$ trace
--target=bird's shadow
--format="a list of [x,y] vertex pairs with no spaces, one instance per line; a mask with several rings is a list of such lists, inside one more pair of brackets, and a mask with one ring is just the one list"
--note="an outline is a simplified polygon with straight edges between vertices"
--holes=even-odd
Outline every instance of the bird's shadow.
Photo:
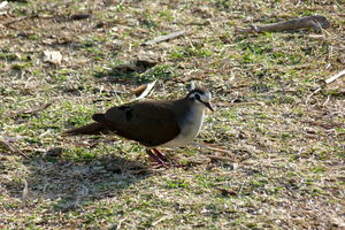
[[[52,211],[63,212],[76,209],[81,208],[88,202],[113,197],[132,184],[140,181],[153,174],[148,167],[139,162],[112,155],[113,156],[102,156],[87,162],[77,162],[51,158],[47,157],[41,158],[27,159],[23,161],[24,166],[30,171],[28,176],[15,181],[9,181],[3,185],[7,192],[12,197],[27,200],[49,200],[50,201]],[[27,183],[27,188],[24,187]]]

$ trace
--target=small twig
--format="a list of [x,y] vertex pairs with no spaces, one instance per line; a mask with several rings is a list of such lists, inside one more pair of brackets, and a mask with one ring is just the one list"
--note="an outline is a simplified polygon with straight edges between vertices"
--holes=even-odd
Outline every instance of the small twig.
[[20,17],[19,17],[9,22],[2,24],[3,26],[7,26],[7,27],[15,23],[28,19],[38,18],[40,16],[37,14],[33,15],[26,16]]
[[52,104],[50,101],[49,103],[43,104],[35,108],[32,108],[28,110],[23,110],[16,112],[16,116],[23,114],[32,114],[32,115],[36,114],[41,111],[48,108],[48,107],[52,105]]
[[322,106],[326,106],[328,103],[330,99],[330,95],[328,95],[326,100],[325,101],[322,105]]
[[118,224],[116,228],[116,230],[120,230],[122,226],[122,224],[127,218],[126,216],[125,218],[121,219]]
[[207,157],[211,159],[211,160],[222,161],[232,161],[234,160],[227,157],[218,156],[214,155],[208,155]]
[[307,95],[307,98],[305,102],[305,104],[308,104],[312,96],[316,94],[321,91],[321,89],[323,88],[319,87],[317,89],[312,92],[308,97]]
[[24,158],[29,159],[29,158],[25,153],[18,149],[8,142],[3,139],[0,138],[0,145],[1,145],[8,150],[13,153],[18,153],[24,157]]
[[320,85],[322,86],[319,87],[315,90],[308,96],[306,100],[306,103],[307,105],[312,96],[316,94],[322,90],[325,84],[329,84],[335,81],[339,78],[345,76],[345,70],[343,70],[338,73],[323,81],[322,81],[324,85]]
[[257,26],[259,25],[251,25],[250,28],[242,29],[237,29],[238,32],[242,32],[246,33],[255,32],[259,33],[260,32],[277,32],[289,30],[296,30],[306,28],[312,28],[316,31],[319,32],[323,29],[328,28],[330,25],[329,21],[323,16],[317,15],[313,15],[315,16],[310,16],[302,17],[282,22],[275,23],[263,25]]
[[151,45],[165,41],[173,39],[178,37],[181,36],[187,32],[185,31],[176,31],[178,32],[174,32],[167,35],[160,36],[148,41],[145,42],[141,45],[148,46],[146,45]]
[[28,185],[28,184],[25,178],[21,179],[23,180],[24,186],[22,193],[22,200],[24,200],[24,201],[28,199],[29,190]]
[[164,216],[162,217],[156,221],[152,223],[152,226],[154,226],[163,221],[170,218],[169,216]]
[[218,147],[214,147],[209,145],[210,144],[202,143],[193,143],[193,145],[195,145],[199,147],[202,147],[207,148],[211,150],[213,150],[217,152],[228,154],[232,154],[232,152]]
[[333,82],[339,78],[343,76],[345,76],[345,69],[343,70],[327,79],[323,82],[326,84],[329,84]]

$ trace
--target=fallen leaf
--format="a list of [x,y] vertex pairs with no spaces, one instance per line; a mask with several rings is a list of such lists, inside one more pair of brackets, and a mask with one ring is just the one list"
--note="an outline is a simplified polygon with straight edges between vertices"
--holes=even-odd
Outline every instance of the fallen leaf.
[[149,69],[153,67],[157,64],[157,62],[145,60],[137,60],[122,64],[121,64],[115,67],[114,68],[113,70],[119,73],[134,73],[132,72],[142,73]]
[[234,190],[222,188],[217,188],[221,193],[223,196],[230,196],[228,195],[232,196],[236,196],[237,194],[238,193],[234,191]]
[[156,82],[156,80],[150,83],[141,85],[138,87],[132,90],[132,91],[137,97],[137,99],[143,99],[145,97],[150,93],[154,86]]

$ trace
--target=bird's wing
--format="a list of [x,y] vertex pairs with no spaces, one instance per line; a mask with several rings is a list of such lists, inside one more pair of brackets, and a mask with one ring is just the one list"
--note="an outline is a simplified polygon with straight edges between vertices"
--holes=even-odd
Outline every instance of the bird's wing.
[[139,102],[111,108],[105,114],[104,119],[107,125],[119,135],[129,139],[135,140],[146,146],[157,146],[165,143],[175,138],[180,133],[180,129],[174,113],[168,104],[143,101],[144,102]]

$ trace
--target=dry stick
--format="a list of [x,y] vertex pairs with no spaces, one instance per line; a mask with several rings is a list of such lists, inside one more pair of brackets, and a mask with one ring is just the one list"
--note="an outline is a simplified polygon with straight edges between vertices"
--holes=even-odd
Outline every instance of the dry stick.
[[155,85],[155,84],[157,80],[154,81],[149,83],[148,83],[143,91],[136,99],[139,100],[145,98],[152,90]]
[[162,42],[164,41],[173,39],[178,37],[186,33],[186,31],[179,31],[171,33],[170,34],[157,37],[155,39],[151,40],[148,41],[143,43],[142,45],[147,46],[147,45],[151,45]]
[[[345,69],[327,79],[323,81],[325,85],[326,84],[329,84],[335,81],[339,78],[343,76],[345,76]],[[306,104],[307,104],[312,96],[321,91],[323,86],[318,87],[316,90],[315,90],[307,97]]]
[[326,83],[324,84],[329,84],[333,82],[339,78],[343,76],[345,76],[345,69],[341,71],[333,76],[329,78],[324,81]]
[[294,19],[287,21],[258,26],[256,25],[251,25],[250,28],[244,29],[237,29],[238,32],[243,32],[247,33],[254,32],[277,32],[289,30],[296,30],[304,28],[312,28],[317,31],[320,32],[322,28],[324,29],[329,27],[330,25],[329,21],[323,16],[317,15],[313,16],[310,16],[302,17]]

